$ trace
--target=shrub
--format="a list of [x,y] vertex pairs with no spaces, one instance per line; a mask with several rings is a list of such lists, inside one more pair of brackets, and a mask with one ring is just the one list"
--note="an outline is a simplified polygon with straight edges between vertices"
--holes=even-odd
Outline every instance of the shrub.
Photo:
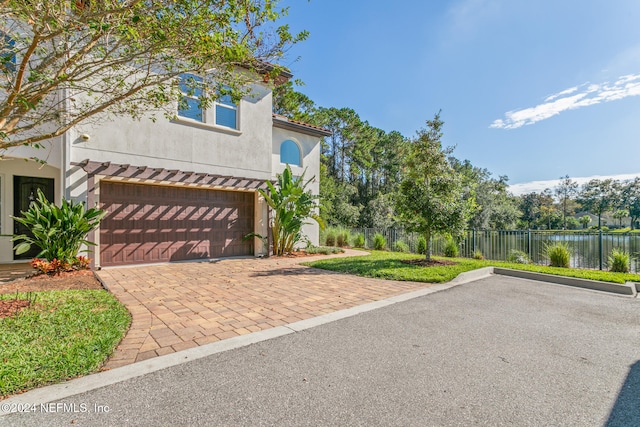
[[531,263],[531,259],[529,258],[528,254],[523,251],[517,250],[513,249],[515,250],[511,250],[509,255],[507,261],[511,263],[522,264],[529,264]]
[[623,250],[613,249],[610,256],[608,258],[608,262],[610,267],[610,271],[615,272],[628,273],[630,269],[630,257],[628,253]]
[[417,252],[420,254],[426,254],[427,249],[427,245],[426,238],[422,236],[421,235],[418,239],[417,246]]
[[374,236],[374,249],[377,250],[385,250],[387,244],[386,239],[382,234],[378,233],[377,232]]
[[410,249],[408,244],[403,241],[399,240],[394,245],[394,250],[397,252],[402,252],[404,253],[409,252]]
[[318,247],[311,246],[306,249],[307,254],[324,254],[324,255],[340,253],[344,253],[344,250],[340,248],[331,246],[331,247],[322,246]]
[[484,257],[482,251],[479,250],[475,250],[473,254],[473,258],[477,260],[484,260]]
[[354,239],[354,247],[359,248],[364,248],[365,244],[365,238],[363,234],[357,234]]
[[86,240],[87,234],[97,227],[106,212],[97,208],[85,209],[84,204],[71,201],[63,200],[61,206],[57,206],[53,203],[48,201],[42,191],[38,190],[36,199],[30,206],[28,210],[22,213],[23,217],[14,217],[14,220],[22,224],[30,231],[31,235],[24,234],[13,237],[13,241],[18,241],[15,250],[18,255],[27,252],[33,244],[41,250],[36,257],[42,257],[51,262],[56,259],[61,264],[60,268],[77,263],[77,256],[82,245],[95,245],[95,243]]
[[570,260],[571,250],[567,242],[560,242],[552,244],[547,244],[544,246],[543,255],[546,259],[547,257],[550,261],[550,266],[555,267],[570,268]]
[[336,240],[337,246],[341,247],[348,246],[350,239],[350,231],[348,230],[342,230],[338,232],[336,236]]
[[455,241],[454,239],[447,239],[447,241],[444,248],[444,253],[445,257],[451,257],[449,258],[457,257],[459,254],[459,249],[458,245]]
[[336,235],[334,231],[332,229],[328,231],[326,236],[325,239],[325,245],[328,246],[335,246],[336,244]]

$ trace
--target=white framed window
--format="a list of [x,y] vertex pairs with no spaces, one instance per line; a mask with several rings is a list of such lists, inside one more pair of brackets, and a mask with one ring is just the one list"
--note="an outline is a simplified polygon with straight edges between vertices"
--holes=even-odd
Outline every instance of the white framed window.
[[215,110],[215,124],[221,126],[237,129],[238,119],[237,121],[238,111],[237,104],[234,103],[230,95],[222,95],[214,102]]
[[201,104],[201,99],[206,93],[206,89],[202,78],[196,75],[185,73],[180,76],[179,83],[180,89],[182,96],[179,102],[178,111],[178,116],[204,123],[209,123],[218,126],[238,130],[238,105],[233,101],[231,96],[226,94],[221,94],[213,103],[213,108],[210,110],[204,109]]

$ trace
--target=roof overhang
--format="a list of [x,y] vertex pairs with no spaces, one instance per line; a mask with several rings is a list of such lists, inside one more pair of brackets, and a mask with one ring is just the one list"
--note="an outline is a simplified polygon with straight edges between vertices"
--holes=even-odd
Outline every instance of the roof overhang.
[[327,129],[320,127],[311,125],[301,122],[289,119],[286,117],[273,114],[273,126],[279,128],[289,130],[308,135],[319,137],[323,137],[332,135],[332,132]]

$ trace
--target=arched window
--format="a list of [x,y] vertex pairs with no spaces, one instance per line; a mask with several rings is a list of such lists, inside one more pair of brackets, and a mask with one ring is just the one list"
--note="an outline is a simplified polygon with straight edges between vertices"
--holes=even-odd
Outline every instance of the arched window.
[[280,150],[280,162],[284,164],[288,164],[294,166],[302,166],[301,158],[301,154],[299,146],[294,141],[290,140],[286,140],[281,143]]

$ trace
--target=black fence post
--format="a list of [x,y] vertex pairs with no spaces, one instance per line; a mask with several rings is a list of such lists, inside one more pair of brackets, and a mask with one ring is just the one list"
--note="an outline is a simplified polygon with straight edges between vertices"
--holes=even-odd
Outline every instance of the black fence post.
[[600,228],[599,233],[599,270],[602,270],[603,268],[603,246],[602,231]]
[[476,230],[475,227],[472,231],[472,238],[473,252],[475,255],[476,249],[477,251],[476,240]]
[[531,229],[528,229],[527,232],[527,253],[530,259],[531,258],[532,260],[532,256],[531,251],[532,253],[531,244]]

